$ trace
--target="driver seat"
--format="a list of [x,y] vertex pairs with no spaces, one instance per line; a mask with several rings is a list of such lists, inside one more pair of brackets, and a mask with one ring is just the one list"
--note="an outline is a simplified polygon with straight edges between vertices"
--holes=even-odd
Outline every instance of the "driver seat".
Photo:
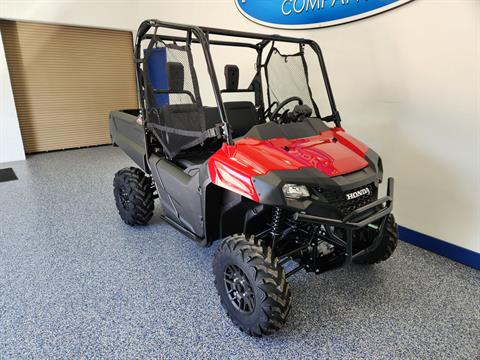
[[264,121],[261,121],[259,117],[256,109],[253,103],[249,101],[235,101],[233,102],[225,102],[224,104],[227,115],[231,126],[232,132],[232,138],[236,138],[244,136],[253,126],[264,123]]
[[[263,123],[265,121],[260,121],[257,110],[252,102],[248,101],[232,101],[230,102],[224,102],[225,109],[231,126],[232,133],[232,137],[235,138],[244,136],[253,126]],[[243,90],[239,90],[239,68],[235,65],[226,65],[224,70],[226,87],[226,92],[234,93]]]
[[[244,136],[253,126],[265,123],[260,120],[256,109],[253,103],[248,101],[233,101],[231,102],[224,102],[224,106],[231,126],[232,134],[232,138],[236,138]],[[205,107],[204,109],[205,113],[207,128],[215,126],[217,124],[221,124],[220,116],[217,107]]]

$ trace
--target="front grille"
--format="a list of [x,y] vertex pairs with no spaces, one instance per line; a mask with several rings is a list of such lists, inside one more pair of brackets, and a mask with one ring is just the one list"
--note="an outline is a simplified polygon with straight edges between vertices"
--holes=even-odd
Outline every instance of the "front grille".
[[[366,185],[353,189],[344,192],[339,190],[328,190],[317,187],[315,188],[315,192],[325,197],[328,203],[336,208],[345,216],[357,209],[367,205],[376,200],[377,194],[377,189],[373,183]],[[348,200],[347,195],[355,192],[360,191],[367,188],[369,189],[369,194],[361,195],[355,198]]]

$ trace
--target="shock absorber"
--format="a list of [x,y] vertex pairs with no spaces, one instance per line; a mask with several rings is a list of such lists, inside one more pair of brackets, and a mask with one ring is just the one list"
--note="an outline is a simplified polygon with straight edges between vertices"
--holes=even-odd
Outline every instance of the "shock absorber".
[[272,239],[272,248],[274,244],[276,239],[280,234],[281,236],[281,229],[284,212],[280,207],[275,207],[273,208],[272,221],[272,225],[270,233],[271,233]]

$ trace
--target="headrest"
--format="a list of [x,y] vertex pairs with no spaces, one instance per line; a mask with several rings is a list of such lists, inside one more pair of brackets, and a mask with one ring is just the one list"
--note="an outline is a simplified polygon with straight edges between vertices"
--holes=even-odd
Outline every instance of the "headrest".
[[184,90],[184,67],[181,63],[177,62],[167,62],[167,70],[168,82],[169,90],[174,91],[180,91]]
[[238,66],[234,65],[225,65],[224,74],[225,74],[226,84],[226,89],[229,90],[238,90],[239,76],[239,70]]

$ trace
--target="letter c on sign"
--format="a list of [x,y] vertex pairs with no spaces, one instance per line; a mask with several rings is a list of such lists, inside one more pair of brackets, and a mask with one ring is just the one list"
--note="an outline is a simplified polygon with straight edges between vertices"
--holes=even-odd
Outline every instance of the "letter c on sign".
[[291,3],[293,1],[291,0],[284,0],[282,4],[282,14],[286,16],[290,15],[292,11],[291,8],[289,11],[285,11],[285,6],[287,3]]

